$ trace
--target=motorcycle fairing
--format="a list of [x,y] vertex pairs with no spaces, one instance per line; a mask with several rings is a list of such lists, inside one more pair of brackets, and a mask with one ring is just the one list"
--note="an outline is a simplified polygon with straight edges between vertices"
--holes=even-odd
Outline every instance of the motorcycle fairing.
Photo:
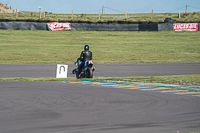
[[86,67],[90,65],[91,65],[92,67],[93,63],[90,59],[90,61],[86,61],[84,65],[84,67]]

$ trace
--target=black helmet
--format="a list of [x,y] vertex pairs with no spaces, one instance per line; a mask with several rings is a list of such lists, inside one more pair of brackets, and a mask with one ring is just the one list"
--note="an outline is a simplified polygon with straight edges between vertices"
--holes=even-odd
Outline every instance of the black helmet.
[[85,45],[84,48],[85,52],[87,50],[89,50],[89,45]]

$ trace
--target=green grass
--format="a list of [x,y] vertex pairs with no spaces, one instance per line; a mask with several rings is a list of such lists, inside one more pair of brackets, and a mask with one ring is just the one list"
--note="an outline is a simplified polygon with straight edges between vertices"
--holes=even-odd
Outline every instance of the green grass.
[[43,31],[4,30],[0,30],[0,63],[70,63],[74,62],[79,57],[84,45],[88,44],[90,47],[90,49],[93,53],[93,59],[94,63],[156,63],[167,62],[165,63],[174,62],[200,62],[200,44],[199,46],[200,38],[200,32],[175,32],[171,31],[153,32],[147,32],[107,31],[63,31],[59,32]]
[[131,14],[127,14],[127,18],[125,18],[125,14],[101,14],[100,21],[99,18],[99,14],[83,14],[85,13],[79,14],[74,14],[72,19],[71,15],[73,14],[46,14],[46,16],[45,18],[42,12],[42,17],[43,18],[39,19],[39,13],[29,12],[18,13],[18,17],[17,18],[15,13],[0,13],[0,19],[5,19],[14,20],[18,19],[23,20],[42,20],[59,21],[88,21],[95,22],[102,21],[100,22],[113,21],[120,21],[139,22],[164,22],[165,18],[170,18],[174,19],[178,22],[200,22],[200,14],[199,12],[187,13],[181,13],[181,18],[178,17],[178,11],[177,9],[177,13],[154,13],[153,16],[152,20],[151,18],[151,13]]
[[[83,79],[86,80],[108,80],[119,81],[136,82],[154,83],[174,84],[183,85],[199,85],[200,83],[200,74],[194,74],[190,75],[179,75],[163,76],[159,76],[141,77],[95,77],[91,79]],[[0,81],[35,81],[70,81],[79,80],[74,77],[62,78],[46,77],[25,78],[21,77],[22,78],[0,78]]]
[[95,77],[95,80],[108,80],[121,81],[136,82],[153,83],[160,83],[169,84],[186,85],[199,85],[200,83],[200,74],[193,74],[191,75],[178,75],[162,76],[152,76],[144,77],[140,76],[136,77]]

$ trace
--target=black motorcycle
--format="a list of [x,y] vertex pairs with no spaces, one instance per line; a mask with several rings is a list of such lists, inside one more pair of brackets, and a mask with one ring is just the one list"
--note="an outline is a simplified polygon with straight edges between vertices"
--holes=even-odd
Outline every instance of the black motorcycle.
[[77,68],[72,71],[73,75],[74,74],[76,73],[76,77],[77,79],[84,78],[93,78],[93,73],[96,69],[97,68],[93,67],[93,63],[90,59],[90,61],[86,61],[83,68],[81,69],[81,73],[79,76],[78,69],[79,66],[82,62],[79,60],[78,59],[75,63],[76,67]]

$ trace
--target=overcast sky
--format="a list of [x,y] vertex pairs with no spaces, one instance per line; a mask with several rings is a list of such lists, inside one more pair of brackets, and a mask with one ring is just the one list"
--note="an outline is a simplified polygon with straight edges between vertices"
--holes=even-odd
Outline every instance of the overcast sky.
[[154,13],[178,13],[178,12],[180,8],[182,13],[186,11],[186,5],[188,5],[187,7],[187,11],[190,12],[196,11],[200,11],[200,0],[0,0],[1,3],[6,4],[14,10],[17,6],[19,10],[24,11],[39,11],[38,6],[42,7],[42,11],[44,8],[47,12],[60,13],[64,13],[71,14],[72,10],[74,11],[74,14],[78,14],[82,13],[89,14],[98,14],[100,9],[102,12],[102,8],[104,5],[104,12],[102,13],[109,14],[124,14],[127,9],[127,14],[138,13],[151,13],[152,10],[154,10]]

